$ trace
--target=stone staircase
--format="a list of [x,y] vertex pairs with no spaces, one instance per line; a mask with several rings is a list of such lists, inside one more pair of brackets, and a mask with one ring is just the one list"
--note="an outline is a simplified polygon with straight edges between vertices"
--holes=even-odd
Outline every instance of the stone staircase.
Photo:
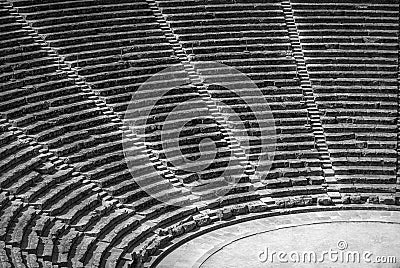
[[[399,118],[400,114],[400,40],[398,43],[398,64],[397,69],[398,75],[397,82],[398,80],[397,87],[398,85],[397,92],[397,100],[398,104],[397,111],[397,154],[396,175],[397,183],[396,194],[396,198],[399,199],[400,197],[400,171],[399,167],[400,147],[400,122]],[[399,35],[400,33],[400,28],[399,26],[398,33]],[[400,26],[400,15],[398,22]],[[400,5],[399,8],[400,10]]]
[[328,195],[335,201],[340,201],[341,196],[338,190],[335,186],[337,183],[331,161],[329,152],[320,117],[320,112],[315,101],[313,90],[304,57],[304,55],[300,41],[299,35],[295,21],[292,7],[290,1],[282,1],[281,4],[283,11],[292,49],[292,53],[297,67],[297,73],[300,80],[301,86],[305,100],[310,120],[311,127],[315,137],[316,148],[319,152],[322,163],[322,168],[324,173],[325,181]]
[[[78,74],[78,68],[71,67],[72,63],[70,62],[65,62],[62,56],[61,56],[43,39],[17,11],[9,1],[1,1],[4,7],[8,9],[11,15],[15,16],[17,22],[22,24],[22,27],[35,42],[40,45],[42,49],[46,51],[50,57],[54,58],[54,62],[58,63],[58,68],[57,72],[66,73],[70,79],[74,80],[76,85],[78,85],[82,91],[88,95],[88,99],[94,101],[95,105],[103,112],[103,114],[110,118],[111,122],[119,126],[119,129],[123,132],[127,142],[133,144],[139,148],[143,148],[142,154],[149,156],[149,160],[158,171],[162,174],[163,178],[167,179],[176,190],[180,191],[184,190],[183,186],[175,176],[175,175],[166,168],[160,159],[155,157],[151,150],[147,149],[145,145],[128,127],[123,125],[123,121],[91,87],[85,80],[85,77]],[[58,156],[53,152],[47,148],[46,143],[40,143],[29,137],[32,142],[40,144],[43,148],[39,151],[47,157],[56,168],[63,169],[74,167],[64,163],[64,159]],[[113,200],[117,203],[119,202],[102,189],[99,189],[101,195],[105,197],[108,200]],[[95,184],[88,179],[84,179],[82,183],[93,185]],[[118,205],[122,207],[124,205],[120,204]],[[20,130],[15,127],[12,128]]]
[[244,150],[241,146],[239,141],[235,138],[226,121],[222,115],[218,106],[207,89],[207,85],[205,85],[202,79],[195,69],[188,56],[167,22],[157,4],[155,0],[146,0],[146,1],[155,15],[156,19],[170,44],[171,44],[175,54],[179,59],[185,70],[191,83],[196,86],[199,96],[204,102],[206,104],[210,114],[222,127],[221,131],[224,135],[229,147],[233,153],[233,155],[244,169],[244,175],[249,177],[248,179],[256,188],[259,184],[260,180],[256,175],[255,168],[247,161],[247,157]]

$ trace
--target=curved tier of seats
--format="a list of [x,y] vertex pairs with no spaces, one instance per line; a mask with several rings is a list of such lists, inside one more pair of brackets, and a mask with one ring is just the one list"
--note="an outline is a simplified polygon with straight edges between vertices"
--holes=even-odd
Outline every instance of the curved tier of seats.
[[[194,63],[197,70],[207,83],[211,84],[216,81],[227,81],[226,75],[223,68],[211,70],[207,61],[217,61],[235,68],[249,76],[257,85],[263,93],[275,119],[277,147],[273,164],[267,178],[263,181],[267,188],[271,188],[272,196],[285,196],[289,192],[280,190],[291,186],[290,196],[308,190],[323,193],[324,189],[320,185],[324,180],[318,153],[314,146],[314,138],[307,120],[308,116],[299,82],[296,76],[296,66],[294,60],[290,55],[290,44],[282,10],[278,1],[269,2],[261,1],[237,1],[233,2],[219,1],[201,2],[188,0],[186,1],[156,1],[173,31]],[[240,112],[240,105],[241,99],[237,96],[231,96],[222,89],[217,87],[213,87],[208,89],[213,98],[228,105],[251,124],[258,123],[245,110]],[[257,158],[257,143],[246,149],[247,154]],[[242,83],[233,76],[224,86],[235,83]],[[250,110],[257,111],[256,107],[249,106]],[[247,131],[258,130],[248,126]],[[245,16],[247,23],[242,24]]]
[[[80,84],[66,71],[61,69],[57,61],[49,56],[47,51],[43,50],[9,13],[10,21],[2,26],[2,33],[9,42],[2,50],[3,67],[1,90],[3,96],[1,106],[2,116],[13,122],[14,125],[36,140],[58,156],[66,163],[73,165],[77,171],[86,173],[89,178],[94,177],[98,180],[106,176],[110,177],[119,172],[128,172],[122,149],[122,132],[119,128],[122,124],[110,118],[101,107],[97,106],[91,94],[82,90]],[[145,192],[141,190],[142,203],[135,199],[138,210],[148,209],[156,201],[148,196]],[[18,45],[20,37],[25,40],[23,45]],[[5,34],[13,32],[19,33],[11,37]],[[40,62],[39,67],[33,65],[36,61]],[[40,161],[40,158],[35,158],[31,161]],[[94,202],[87,200],[88,206]],[[104,173],[104,167],[108,169]],[[31,194],[37,194],[33,190]],[[63,210],[59,212],[67,212]]]
[[[114,7],[110,1],[87,1],[79,4],[71,2],[47,4],[40,2],[13,1],[13,5],[26,19],[30,24],[59,55],[72,66],[88,85],[103,98],[106,104],[121,117],[128,105],[133,91],[138,89],[139,85],[155,73],[177,62],[171,46],[164,37],[151,11],[144,2],[130,3],[126,2]],[[86,144],[92,133],[80,130],[77,134],[79,140],[73,144],[73,148],[67,147],[66,152],[71,163],[76,163],[79,171],[86,172],[95,177],[97,171],[92,167],[107,165],[114,160],[117,166],[112,174],[123,172],[123,155],[114,151],[122,148],[118,142],[119,134],[114,134],[105,135],[108,143],[103,145],[98,145],[95,151],[89,146],[70,156],[76,146],[80,148],[82,143]],[[219,176],[218,167],[223,170],[226,160],[222,160],[217,162],[202,174],[197,174],[199,178],[212,179]],[[182,81],[182,85],[187,83],[187,74],[178,70],[173,74],[174,82]],[[165,155],[156,143],[152,142],[148,147],[157,154]],[[189,177],[197,177],[192,174],[181,174],[177,173],[177,177],[184,181]],[[72,22],[76,23],[74,29],[70,29],[67,25]],[[211,133],[216,143],[222,138],[216,136]],[[216,126],[211,127],[207,131],[215,132]],[[173,102],[180,103],[178,98],[171,98]],[[51,145],[59,144],[60,140],[54,140]],[[96,145],[97,140],[103,142],[100,137],[92,142]],[[148,137],[150,142],[158,137]],[[63,15],[55,19],[57,12]],[[157,120],[162,120],[163,115],[161,114]],[[197,186],[188,185],[192,190]],[[192,150],[197,150],[189,147],[183,149]],[[103,122],[107,130],[110,128]],[[189,98],[191,92],[186,92]],[[120,190],[120,196],[125,193]]]
[[[135,249],[140,239],[130,241],[124,240],[122,244],[118,244],[121,237],[134,231],[145,239],[144,227],[147,220],[162,215],[170,220],[179,220],[184,214],[169,214],[171,209],[151,197],[137,185],[137,178],[133,179],[127,167],[122,150],[120,125],[108,117],[104,110],[97,106],[94,98],[80,87],[80,83],[42,48],[34,43],[34,39],[24,30],[20,24],[16,23],[15,28],[8,28],[8,23],[4,27],[4,32],[9,31],[10,44],[4,47],[4,54],[9,52],[10,57],[4,57],[4,80],[2,91],[13,106],[26,105],[27,109],[9,109],[9,103],[4,103],[2,112],[4,117],[59,157],[65,163],[72,165],[75,171],[68,170],[46,175],[40,182],[21,194],[20,198],[50,217],[51,222],[48,228],[40,234],[36,232],[28,234],[26,244],[22,249],[31,251],[23,261],[28,262],[33,266],[55,263],[63,264],[72,258],[77,266],[99,261],[103,262],[107,260],[107,253],[117,245],[126,252]],[[110,214],[109,206],[118,206],[117,200],[141,215],[140,230],[137,223],[133,224],[124,220],[120,223],[121,229],[115,230],[107,224],[103,237],[96,236],[90,244],[84,235],[76,233],[91,230],[98,231],[94,227],[97,218]],[[30,49],[13,51],[14,46],[18,47],[18,40],[13,40],[10,36],[12,31],[20,31]],[[141,171],[144,180],[152,176],[158,180],[157,171],[150,165]],[[206,123],[205,133],[213,134],[218,127],[214,122],[208,123],[206,118],[201,124]],[[140,147],[133,161],[146,162],[146,150]],[[49,61],[42,61],[38,69],[23,60],[28,57],[38,62],[47,57]],[[173,198],[174,193],[166,187],[164,193]],[[222,135],[217,133],[214,137],[223,145]],[[195,125],[188,130],[198,131],[199,127]],[[96,184],[91,183],[79,174],[83,174]],[[109,200],[111,205],[104,205],[103,199]],[[153,143],[149,148],[156,149],[158,143]],[[154,235],[151,228],[147,232],[149,237]],[[15,251],[15,259],[19,259],[20,254]],[[105,194],[114,197],[111,201]],[[148,140],[157,136],[149,135]],[[5,66],[13,66],[17,66],[10,69]],[[101,258],[96,259],[100,251]],[[69,233],[74,235],[69,239]],[[158,187],[165,187],[159,183]]]
[[[110,107],[121,116],[126,109],[131,99],[131,94],[145,81],[153,74],[177,62],[170,47],[152,13],[145,1],[119,1],[117,6],[113,1],[103,0],[101,1],[59,1],[53,2],[33,1],[12,1],[13,4],[37,32],[68,64],[76,69],[79,75],[84,76],[85,81],[99,94]],[[177,79],[183,76],[178,73]],[[68,27],[73,23],[74,27]]]
[[[279,1],[245,0],[226,1],[158,0],[157,4],[200,75],[214,101],[224,103],[247,121],[245,133],[253,133],[255,142],[244,148],[250,159],[256,160],[259,155],[257,123],[249,109],[257,110],[256,106],[244,106],[239,96],[226,92],[223,88],[239,83],[233,75],[227,84],[216,86],[211,84],[228,75],[221,69],[210,68],[206,61],[217,61],[236,68],[255,81],[270,107],[275,119],[277,147],[271,172],[257,184],[245,175],[229,195],[211,202],[199,202],[183,208],[164,204],[145,190],[155,190],[176,205],[192,203],[209,194],[207,187],[195,182],[199,178],[218,184],[234,149],[230,145],[226,132],[218,121],[207,113],[210,108],[203,99],[198,99],[200,89],[193,85],[183,69],[168,74],[172,82],[185,86],[160,97],[160,101],[152,110],[148,128],[142,140],[130,134],[130,156],[124,156],[122,138],[126,131],[117,115],[122,118],[134,92],[151,76],[167,67],[181,63],[147,1],[107,0],[0,0],[0,112],[2,119],[0,129],[0,267],[127,267],[147,261],[175,238],[218,220],[227,220],[246,213],[258,213],[272,208],[332,204],[326,192],[320,158],[311,129],[281,6]],[[366,193],[369,202],[390,205],[400,201],[391,196],[395,191],[397,116],[398,100],[393,101],[396,83],[393,77],[398,62],[395,58],[392,2],[385,0],[383,5],[341,3],[330,11],[309,3],[294,3],[310,75],[314,85],[319,107],[326,112],[323,120],[336,173],[343,194]],[[167,154],[178,154],[177,148],[164,149],[160,140],[159,126],[166,124],[166,116],[180,103],[188,104],[176,114],[179,120],[173,123],[187,122],[182,131],[177,131],[181,151],[190,159],[197,159],[200,154],[199,141],[207,137],[216,145],[217,157],[212,165],[198,173],[185,171],[193,167],[191,163],[181,168],[174,166]],[[313,12],[338,16],[345,28],[333,21],[322,27],[318,20],[327,16],[317,16]],[[361,37],[346,38],[353,26],[360,23],[364,26],[356,29]],[[342,203],[361,203],[360,195],[350,195]],[[190,119],[192,109],[204,110],[206,116]],[[318,26],[323,35],[317,36],[311,25]],[[232,172],[241,168],[239,162],[231,164]],[[9,2],[13,4],[17,13],[10,12]],[[323,0],[324,4],[334,6],[333,1]],[[37,41],[40,36],[50,48]],[[384,32],[379,23],[390,29]],[[343,133],[338,132],[338,126],[345,128]],[[201,151],[210,156],[214,151]],[[341,50],[342,57],[334,56]]]
[[340,185],[340,191],[344,193],[362,192],[367,193],[374,192],[392,194],[396,192],[397,155],[398,85],[398,21],[399,13],[397,1],[380,1],[379,4],[373,1],[295,1],[293,3],[294,14],[306,60],[307,67],[314,89],[317,104],[323,116],[322,120],[336,177]]

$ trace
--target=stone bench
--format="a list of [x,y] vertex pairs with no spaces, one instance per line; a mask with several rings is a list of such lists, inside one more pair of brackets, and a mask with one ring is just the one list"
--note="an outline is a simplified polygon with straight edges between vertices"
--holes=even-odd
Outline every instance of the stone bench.
[[65,211],[65,210],[69,209],[75,205],[75,202],[79,201],[81,199],[90,192],[95,187],[92,185],[86,185],[70,193],[57,203],[53,205],[50,209],[50,215],[58,215]]
[[68,180],[60,184],[55,187],[51,191],[44,195],[40,197],[39,198],[35,203],[36,204],[40,204],[42,209],[44,210],[48,209],[54,204],[58,203],[62,199],[70,192],[82,186],[82,182],[81,184],[78,179],[73,178],[69,178]]
[[127,166],[125,161],[115,162],[103,166],[96,169],[87,173],[90,179],[96,181],[94,182],[100,186],[98,187],[108,187],[111,185],[119,183],[123,181],[131,179],[132,177],[127,169]]
[[69,212],[64,213],[61,215],[57,216],[57,218],[67,223],[74,224],[77,220],[86,215],[91,211],[98,207],[101,203],[100,197],[96,194],[93,194],[82,200],[79,200],[79,203],[73,206],[74,207],[67,211]]
[[18,202],[14,202],[4,210],[2,216],[0,220],[0,237],[2,241],[7,241],[6,236],[8,232],[11,227],[11,223],[15,221],[20,213],[24,206],[22,202],[16,201]]
[[[87,7],[78,10],[64,9],[60,12],[61,11],[52,10],[48,12],[44,12],[32,13],[26,14],[26,18],[32,21],[32,27],[41,27],[60,24],[71,23],[75,23],[79,22],[103,19],[115,19],[127,17],[139,17],[148,16],[152,14],[150,10],[140,9],[141,8],[136,9],[136,3],[122,3],[119,5],[99,6],[95,6]],[[58,14],[56,13],[61,13],[61,17],[53,16]]]
[[28,229],[31,225],[37,213],[37,211],[31,207],[30,207],[20,213],[22,214],[16,221],[15,226],[12,230],[11,232],[10,239],[6,241],[15,247],[23,248],[21,246],[27,242],[26,232],[28,232]]

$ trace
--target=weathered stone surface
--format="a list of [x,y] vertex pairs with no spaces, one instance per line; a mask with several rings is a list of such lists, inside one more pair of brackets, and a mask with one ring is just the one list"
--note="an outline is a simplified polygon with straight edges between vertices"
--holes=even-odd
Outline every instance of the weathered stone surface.
[[277,207],[280,208],[285,208],[286,204],[285,205],[286,201],[282,199],[279,200],[277,200],[276,203]]
[[193,218],[197,226],[199,226],[199,227],[207,225],[211,223],[211,219],[208,215],[204,214],[199,214],[201,215],[195,215]]
[[379,197],[377,196],[369,196],[368,201],[368,203],[374,204],[378,204],[379,202]]
[[351,195],[350,198],[350,200],[352,204],[359,204],[363,203],[360,195]]
[[251,202],[253,203],[249,203],[247,206],[250,213],[254,213],[266,211],[268,209],[267,205],[266,205],[262,202]]
[[294,204],[294,206],[304,206],[304,199],[302,197],[299,197],[295,198],[292,200]]
[[189,221],[191,222],[187,222],[183,224],[182,225],[182,226],[185,232],[189,232],[196,228],[196,223],[193,221]]
[[313,198],[309,196],[304,197],[302,198],[304,202],[304,205],[307,206],[313,205]]
[[395,202],[395,197],[393,196],[379,196],[379,203],[382,204],[389,205],[393,205],[397,202]]
[[169,233],[173,236],[175,237],[178,236],[182,235],[184,232],[184,230],[182,226],[178,225],[179,226],[171,227],[173,228],[169,229]]
[[331,205],[332,203],[332,199],[330,197],[326,196],[321,196],[319,197],[318,197],[317,201],[319,205]]
[[341,200],[343,204],[350,204],[351,200],[349,195],[344,195],[346,196],[343,196]]
[[238,205],[232,206],[231,210],[233,215],[240,215],[248,213],[248,209],[247,205],[240,204]]
[[217,211],[217,215],[220,219],[225,220],[231,218],[233,216],[232,212],[230,208],[225,208],[221,209]]
[[294,199],[289,198],[289,200],[288,198],[285,202],[285,207],[287,208],[291,208],[295,207],[295,203]]

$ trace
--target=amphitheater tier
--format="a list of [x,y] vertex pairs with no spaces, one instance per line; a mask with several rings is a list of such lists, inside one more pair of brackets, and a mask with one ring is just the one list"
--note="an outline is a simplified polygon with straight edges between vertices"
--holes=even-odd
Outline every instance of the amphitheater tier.
[[[307,0],[139,0],[0,0],[0,267],[156,267],[180,253],[178,246],[224,228],[245,222],[244,227],[262,218],[274,219],[287,214],[315,215],[320,212],[333,216],[336,210],[397,210],[400,203],[399,152],[399,2],[392,0],[326,0],[321,1]],[[263,158],[264,150],[272,152],[272,158]],[[140,127],[139,122],[144,122],[145,128],[138,132],[132,130]],[[218,235],[211,236],[212,243],[218,243]]]

